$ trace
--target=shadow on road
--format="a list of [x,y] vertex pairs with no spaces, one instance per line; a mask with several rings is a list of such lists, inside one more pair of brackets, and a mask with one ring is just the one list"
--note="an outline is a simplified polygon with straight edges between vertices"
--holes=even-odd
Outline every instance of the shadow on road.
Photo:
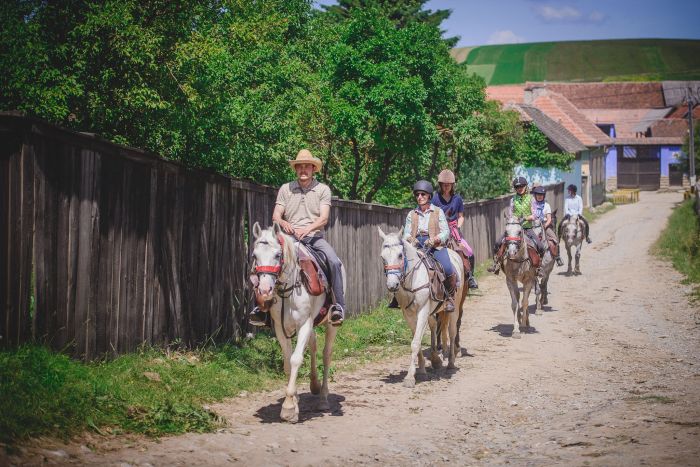
[[[499,324],[489,329],[489,331],[497,332],[502,337],[512,337],[513,331],[513,324]],[[539,333],[535,327],[531,326],[528,328],[521,327],[521,332],[527,334],[534,334]]]
[[[319,397],[310,393],[310,392],[299,394],[299,424],[315,418],[324,416],[324,412],[317,410],[316,405],[319,401]],[[277,402],[260,408],[255,412],[255,417],[259,419],[261,423],[285,423],[280,418],[280,414],[282,403],[285,398],[280,398]],[[330,393],[327,398],[331,409],[327,413],[333,416],[340,416],[344,415],[342,404],[345,400],[344,396]]]

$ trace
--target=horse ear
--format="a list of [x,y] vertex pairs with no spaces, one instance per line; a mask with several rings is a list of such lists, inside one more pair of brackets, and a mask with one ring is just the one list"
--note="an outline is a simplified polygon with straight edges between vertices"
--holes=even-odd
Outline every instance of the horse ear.
[[260,234],[261,234],[262,230],[258,222],[255,222],[253,226],[253,235],[255,239],[259,238]]
[[382,227],[377,227],[380,237],[385,240],[386,239],[386,235],[381,228]]
[[276,237],[277,236],[282,232],[281,226],[276,222],[273,222],[273,231]]

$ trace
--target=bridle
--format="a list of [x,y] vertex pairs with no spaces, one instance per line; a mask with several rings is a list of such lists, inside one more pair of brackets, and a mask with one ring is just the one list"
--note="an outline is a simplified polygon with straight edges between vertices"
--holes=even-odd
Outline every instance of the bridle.
[[262,274],[266,274],[274,276],[276,283],[279,279],[279,275],[280,275],[284,265],[284,240],[282,236],[278,234],[277,239],[281,247],[282,252],[280,256],[280,260],[279,264],[275,265],[259,265],[255,264],[254,271],[257,276],[259,276]]
[[405,249],[402,242],[397,244],[385,245],[384,248],[392,248],[397,246],[401,246],[402,252],[403,261],[402,263],[386,265],[384,267],[384,272],[385,276],[394,275],[399,275],[399,282],[403,283],[407,267],[407,261],[405,253]]

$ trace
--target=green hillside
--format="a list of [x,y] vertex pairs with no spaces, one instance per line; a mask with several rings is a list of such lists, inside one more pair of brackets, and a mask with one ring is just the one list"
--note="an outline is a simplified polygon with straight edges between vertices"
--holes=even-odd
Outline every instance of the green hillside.
[[672,80],[700,80],[700,40],[650,39],[579,41],[497,45],[454,49],[451,54],[460,62],[466,63],[468,70],[484,77],[488,84],[514,84],[529,81],[645,81]]

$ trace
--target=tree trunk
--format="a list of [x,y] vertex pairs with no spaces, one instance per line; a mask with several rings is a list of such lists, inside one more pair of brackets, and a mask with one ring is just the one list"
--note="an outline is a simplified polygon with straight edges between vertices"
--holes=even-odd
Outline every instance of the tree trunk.
[[372,187],[369,191],[365,197],[365,202],[371,203],[378,190],[383,186],[386,181],[395,158],[394,154],[385,149],[384,154],[382,160],[382,165],[378,175]]

